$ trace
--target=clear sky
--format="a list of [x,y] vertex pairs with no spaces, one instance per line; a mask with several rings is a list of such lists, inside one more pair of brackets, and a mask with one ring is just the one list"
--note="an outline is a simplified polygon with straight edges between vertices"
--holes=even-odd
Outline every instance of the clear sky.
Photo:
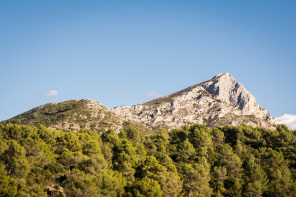
[[276,117],[286,114],[296,114],[296,64],[296,1],[292,0],[215,0],[211,1],[199,0],[176,0],[119,1],[62,0],[34,1],[0,0],[0,83],[1,87],[0,102],[0,120],[6,120],[30,109],[51,102],[60,102],[72,99],[93,99],[110,108],[122,105],[140,104],[162,95],[166,95],[207,80],[219,73],[229,72],[236,80],[244,85],[255,97],[260,106],[265,107],[272,116]]

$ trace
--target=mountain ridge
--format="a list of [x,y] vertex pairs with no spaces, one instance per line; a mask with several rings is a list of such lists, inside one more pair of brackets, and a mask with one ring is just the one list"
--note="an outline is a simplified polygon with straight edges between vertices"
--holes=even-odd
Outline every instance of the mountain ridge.
[[122,128],[122,119],[112,112],[105,106],[91,99],[84,99],[80,100],[71,100],[58,103],[49,103],[32,109],[8,120],[3,122],[7,122],[28,125],[35,125],[42,124],[50,128],[60,128],[68,130],[81,130],[81,128],[102,130],[111,129],[118,131]]
[[204,124],[210,127],[219,126],[224,126],[228,124],[235,125],[242,124],[242,123],[253,126],[259,126],[274,129],[277,123],[275,119],[268,114],[265,108],[260,107],[251,93],[245,89],[243,85],[239,83],[228,73],[219,74],[209,80],[202,82],[166,96],[164,96],[142,104],[129,106],[122,106],[110,109],[115,113],[127,119],[141,123],[149,127],[166,126],[173,128],[179,128],[186,124]]
[[110,109],[104,106],[100,103],[91,99],[74,100],[66,101],[59,103],[49,103],[32,109],[8,120],[3,123],[9,122],[14,123],[32,125],[43,124],[50,128],[60,128],[69,130],[94,129],[101,130],[112,129],[118,132],[122,128],[122,124],[127,121],[143,126],[150,129],[161,127],[169,129],[176,128],[180,128],[185,125],[199,124],[203,124],[209,127],[244,124],[254,126],[259,126],[274,130],[278,122],[267,113],[266,109],[259,106],[254,97],[250,92],[245,89],[243,85],[239,83],[228,73],[216,75],[211,79],[176,92],[141,104],[129,106],[121,106]]

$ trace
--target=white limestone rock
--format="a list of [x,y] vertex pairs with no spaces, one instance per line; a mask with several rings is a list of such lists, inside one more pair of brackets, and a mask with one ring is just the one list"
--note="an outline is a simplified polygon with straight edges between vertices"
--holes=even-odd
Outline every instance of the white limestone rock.
[[218,126],[223,126],[227,124],[236,125],[244,123],[248,125],[264,127],[274,129],[277,123],[277,121],[268,114],[265,108],[261,108],[252,94],[245,89],[243,85],[237,82],[229,73],[217,75],[210,80],[190,87],[178,92],[151,101],[140,105],[115,107],[111,111],[121,116],[127,120],[138,122],[147,125],[149,127],[166,126],[170,128],[179,128],[186,124],[205,124],[210,127]]

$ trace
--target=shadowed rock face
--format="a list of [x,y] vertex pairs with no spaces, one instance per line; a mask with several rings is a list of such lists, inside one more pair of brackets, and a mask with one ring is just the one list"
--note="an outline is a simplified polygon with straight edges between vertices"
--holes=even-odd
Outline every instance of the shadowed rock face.
[[170,128],[181,127],[186,124],[198,123],[199,124],[205,124],[210,127],[219,126],[223,126],[228,124],[235,125],[243,123],[254,126],[260,126],[273,129],[277,123],[276,120],[269,115],[264,108],[260,108],[253,95],[244,88],[242,84],[239,83],[228,73],[217,75],[212,79],[185,89],[167,96],[161,97],[141,105],[123,106],[112,109],[113,112],[127,119],[141,123],[149,127],[153,127],[162,126]]
[[235,81],[235,79],[228,73],[224,73],[226,74],[216,76],[211,80],[202,84],[202,88],[203,86],[208,93],[215,95],[216,98],[224,102],[229,105],[236,107],[242,111],[242,114],[249,115],[254,115],[259,114],[261,110],[253,95],[244,88],[243,85]]

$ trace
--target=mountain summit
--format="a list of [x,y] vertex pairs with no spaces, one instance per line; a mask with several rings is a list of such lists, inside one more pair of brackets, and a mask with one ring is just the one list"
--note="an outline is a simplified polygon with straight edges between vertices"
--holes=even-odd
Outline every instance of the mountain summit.
[[245,124],[253,126],[260,126],[273,129],[277,124],[276,120],[269,115],[265,108],[260,107],[251,93],[245,89],[243,85],[237,82],[228,72],[224,74],[219,74],[209,80],[199,84],[191,86],[185,89],[169,95],[138,105],[117,107],[111,110],[125,119],[141,123],[148,127],[158,127],[179,128],[187,124],[194,124],[192,123],[204,124],[210,127],[218,126]]
[[185,125],[198,124],[204,124],[209,127],[245,124],[253,126],[259,126],[267,128],[274,129],[277,123],[277,121],[267,113],[266,109],[259,106],[253,95],[249,92],[228,73],[217,75],[211,79],[202,83],[191,86],[185,89],[169,95],[138,105],[117,107],[111,110],[97,102],[91,99],[81,100],[72,100],[59,103],[51,103],[34,108],[11,119],[3,122],[8,124],[8,122],[29,125],[34,125],[43,124],[50,128],[61,128],[69,130],[79,130],[83,128],[100,130],[113,129],[118,132],[122,128],[122,124],[126,121],[141,127],[152,128],[160,127],[169,128],[179,128]]

